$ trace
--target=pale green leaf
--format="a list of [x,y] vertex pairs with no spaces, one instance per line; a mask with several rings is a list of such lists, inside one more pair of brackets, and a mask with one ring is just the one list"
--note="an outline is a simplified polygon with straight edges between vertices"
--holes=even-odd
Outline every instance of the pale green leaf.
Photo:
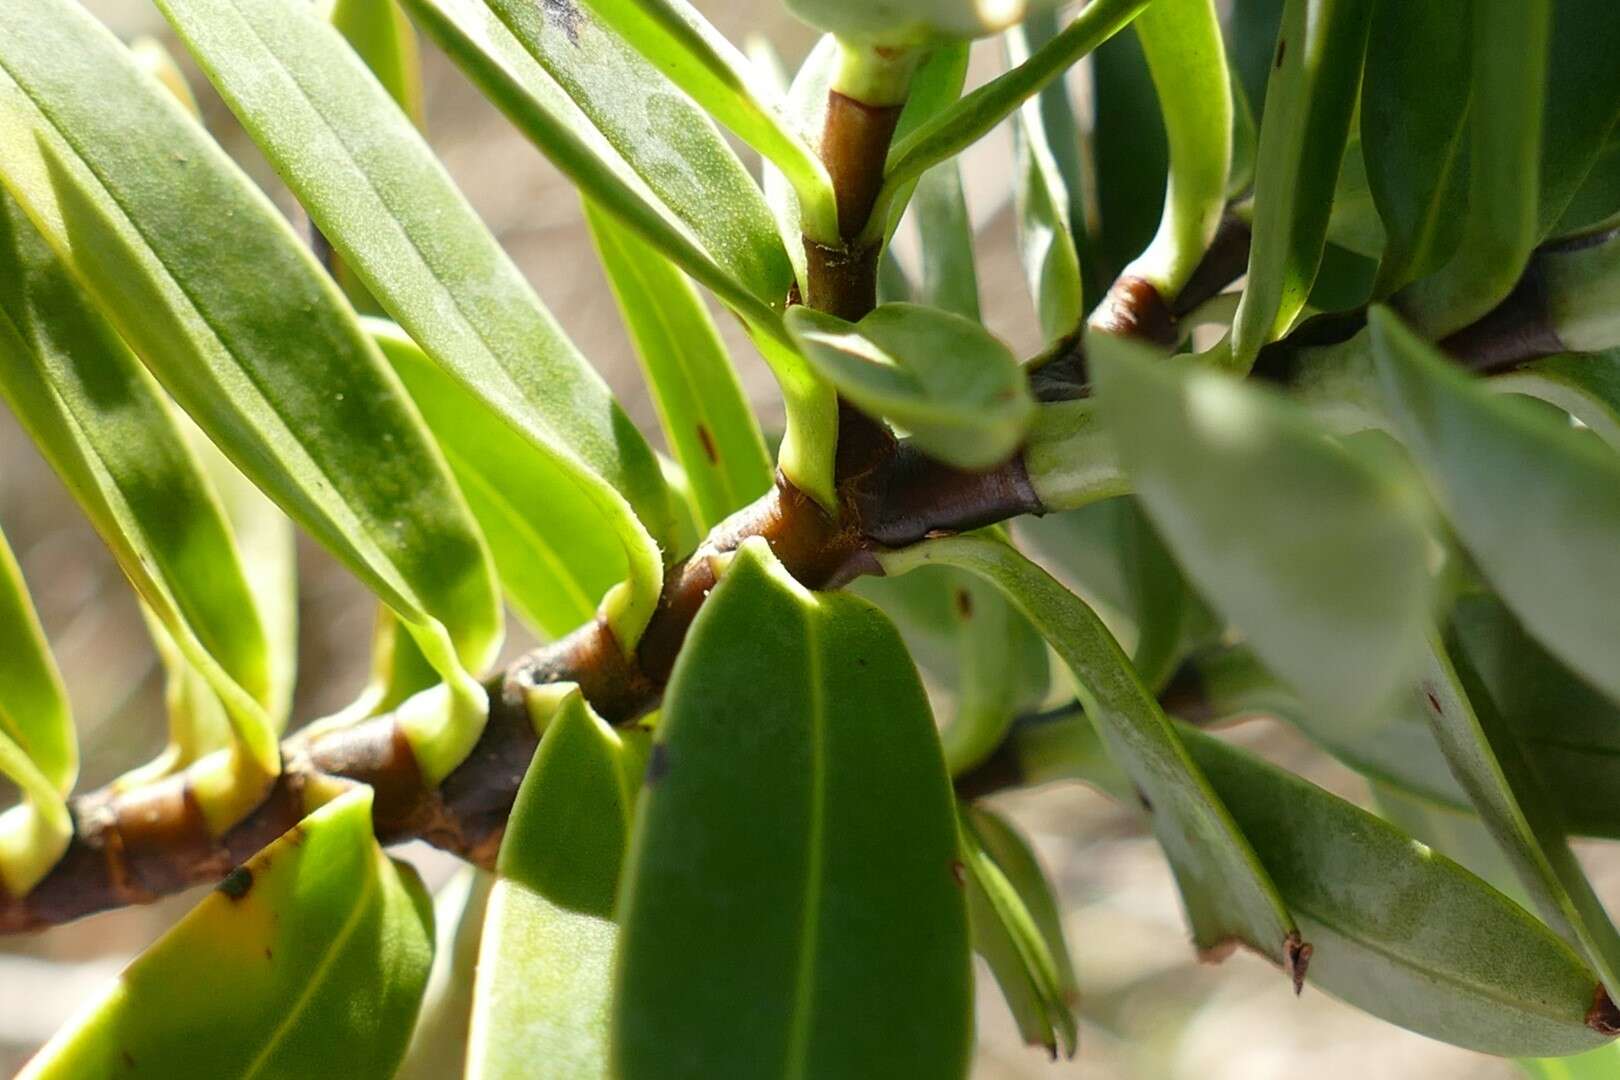
[[414,28],[394,0],[332,0],[328,18],[414,125],[422,129],[425,119],[420,52]]

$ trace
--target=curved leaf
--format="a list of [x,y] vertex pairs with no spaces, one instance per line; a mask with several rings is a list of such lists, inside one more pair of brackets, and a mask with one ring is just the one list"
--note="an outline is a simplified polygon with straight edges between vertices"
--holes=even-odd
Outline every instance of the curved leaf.
[[586,218],[639,359],[667,439],[685,475],[698,508],[703,533],[771,487],[772,471],[764,441],[730,358],[705,305],[687,278],[641,239],[586,202]]
[[1596,354],[1562,354],[1532,361],[1504,375],[1494,377],[1486,384],[1492,388],[1547,401],[1573,416],[1615,450],[1620,452],[1620,349]]
[[1620,8],[1606,0],[1553,0],[1547,44],[1546,83],[1540,150],[1538,237],[1544,237],[1560,220],[1620,125],[1620,81],[1613,78],[1612,66],[1604,60],[1620,51]]
[[413,868],[386,858],[372,837],[370,788],[359,788],[324,806],[237,870],[125,971],[42,1049],[22,1074],[32,1080],[116,1075],[138,1077],[388,1076],[392,1074],[408,1043],[433,957],[432,905]]
[[1286,0],[1261,122],[1256,163],[1253,231],[1247,281],[1232,330],[1233,363],[1246,372],[1262,346],[1284,333],[1302,309],[1320,265],[1335,187],[1356,102],[1373,0]]
[[1093,718],[1110,753],[1149,806],[1154,829],[1176,875],[1198,948],[1209,951],[1240,940],[1289,969],[1297,981],[1304,975],[1297,963],[1299,941],[1293,922],[1246,841],[1177,738],[1175,731],[1096,615],[1046,573],[1005,545],[977,537],[956,537],[929,542],[878,557],[886,573],[901,573],[918,566],[936,562],[966,569],[993,582],[1035,626],[1070,667],[1088,715]]
[[466,1075],[472,1080],[532,1076],[539,1064],[550,1077],[606,1077],[613,960],[618,931],[612,916],[638,778],[632,766],[641,759],[585,703],[577,688],[568,688],[559,701],[531,701],[530,712],[546,724],[540,747],[523,781],[501,847],[480,951]]
[[144,601],[183,655],[227,706],[232,726],[263,770],[273,775],[277,767],[276,726],[269,713],[282,691],[273,686],[265,621],[247,578],[223,510],[162,391],[96,309],[12,199],[0,191],[0,393],[77,500]]
[[1139,36],[1124,32],[1108,39],[1089,57],[1094,105],[1089,150],[1094,178],[1097,226],[1087,257],[1096,263],[1095,274],[1104,289],[1115,280],[1126,265],[1142,253],[1155,236],[1165,202],[1169,157],[1165,125]]
[[951,794],[924,693],[897,633],[874,607],[849,595],[812,596],[781,570],[761,539],[740,548],[696,619],[672,676],[636,824],[620,908],[623,928],[615,992],[614,1061],[625,1078],[822,1076],[853,1060],[873,1076],[966,1076],[971,1035],[971,987],[965,904],[952,870],[958,847]]
[[980,319],[979,294],[973,246],[973,231],[962,183],[960,164],[954,159],[936,166],[922,175],[913,194],[910,209],[915,219],[921,272],[916,301],[976,321]]
[[303,0],[158,0],[158,5],[280,173],[369,290],[424,349],[553,462],[553,469],[580,487],[625,547],[631,589],[618,598],[613,627],[626,644],[636,641],[662,589],[662,564],[654,539],[670,529],[669,497],[652,451],[486,229],[412,126],[338,36]]
[[483,402],[461,382],[432,361],[402,330],[386,322],[368,320],[365,325],[412,397],[451,468],[490,547],[505,595],[525,620],[548,637],[560,637],[593,619],[599,599],[627,574],[623,546],[602,541],[610,527],[595,504],[555,463],[532,435],[494,420]]
[[1491,393],[1486,384],[1470,378],[1420,340],[1387,309],[1377,308],[1370,314],[1376,362],[1390,414],[1461,541],[1506,602],[1540,641],[1589,681],[1620,702],[1620,610],[1607,599],[1620,584],[1620,549],[1612,541],[1614,528],[1620,525],[1620,458],[1587,433],[1575,431],[1532,404]]
[[1247,635],[1256,653],[1318,710],[1343,722],[1368,721],[1403,679],[1428,623],[1432,586],[1428,569],[1427,506],[1415,485],[1327,438],[1301,408],[1222,374],[1168,361],[1136,343],[1094,336],[1091,356],[1099,393],[1125,470],[1165,542],[1209,602]]
[[1024,373],[1009,349],[976,322],[935,309],[907,304],[888,304],[854,324],[802,306],[789,310],[787,325],[809,362],[860,408],[905,427],[925,453],[961,468],[988,468],[1006,459],[1019,445],[1035,410]]
[[1573,195],[1561,218],[1549,234],[1554,239],[1565,239],[1620,226],[1620,137],[1613,137],[1601,150],[1581,186]]
[[1382,1019],[1438,1039],[1491,1054],[1566,1055],[1596,1046],[1607,1038],[1584,1023],[1597,982],[1568,946],[1526,912],[1449,859],[1412,840],[1370,814],[1214,738],[1184,728],[1182,738],[1257,851],[1313,945],[1310,970],[1314,983]]

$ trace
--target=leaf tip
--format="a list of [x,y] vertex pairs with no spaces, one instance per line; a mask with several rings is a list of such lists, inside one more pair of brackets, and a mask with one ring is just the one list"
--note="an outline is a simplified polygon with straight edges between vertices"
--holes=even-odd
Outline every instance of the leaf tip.
[[1289,932],[1284,941],[1285,970],[1291,979],[1296,997],[1302,993],[1307,971],[1314,949],[1310,943],[1304,941],[1300,933],[1295,930]]

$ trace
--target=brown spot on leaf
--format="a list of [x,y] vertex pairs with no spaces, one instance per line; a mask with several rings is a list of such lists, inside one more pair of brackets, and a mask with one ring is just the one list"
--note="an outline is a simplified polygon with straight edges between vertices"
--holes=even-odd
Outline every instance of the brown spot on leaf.
[[1444,711],[1442,705],[1436,693],[1431,688],[1425,687],[1424,692],[1427,702],[1431,710],[1438,716],[1444,716]]
[[1585,1022],[1588,1027],[1608,1038],[1620,1034],[1620,1010],[1609,996],[1604,986],[1600,982],[1594,992],[1593,1004],[1586,1014]]
[[654,785],[667,776],[670,770],[669,752],[666,743],[654,743],[650,751],[646,773],[646,782],[648,786]]
[[264,950],[264,954],[267,961],[273,961],[273,950],[267,946]]
[[967,880],[965,865],[959,860],[953,860],[950,867],[952,876],[958,886],[965,887]]
[[1143,810],[1149,814],[1153,813],[1154,808],[1152,802],[1146,794],[1140,787],[1135,787],[1135,793],[1136,797]]
[[697,427],[697,434],[702,445],[705,455],[711,464],[718,464],[719,456],[713,437],[706,425],[699,423]]
[[1302,991],[1308,967],[1314,950],[1312,945],[1304,941],[1298,931],[1292,931],[1287,936],[1284,943],[1285,969],[1292,982],[1297,997]]
[[217,890],[233,901],[237,901],[246,896],[253,886],[253,872],[245,866],[240,866],[230,872],[217,886]]
[[136,1061],[132,1054],[126,1049],[120,1049],[120,1056],[125,1068],[133,1070],[136,1066]]
[[1286,38],[1279,38],[1274,64],[1276,68],[1280,69],[1284,61],[1286,49]]
[[959,617],[965,621],[971,619],[973,615],[973,602],[971,594],[968,590],[960,588],[954,591],[954,606]]

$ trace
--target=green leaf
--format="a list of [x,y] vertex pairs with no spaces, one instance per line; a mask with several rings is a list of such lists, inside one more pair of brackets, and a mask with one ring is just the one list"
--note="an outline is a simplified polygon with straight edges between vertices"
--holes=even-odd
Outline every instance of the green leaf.
[[1313,946],[1309,974],[1323,989],[1380,1018],[1437,1039],[1495,1055],[1559,1055],[1590,1049],[1606,1038],[1585,1024],[1597,981],[1568,946],[1533,917],[1461,867],[1366,812],[1214,738],[1184,728],[1182,739],[1251,841]]
[[1256,165],[1253,231],[1247,281],[1232,330],[1233,363],[1246,372],[1261,347],[1284,333],[1304,306],[1321,260],[1335,187],[1356,103],[1373,0],[1286,0],[1266,97],[1268,105],[1261,118]]
[[954,156],[983,137],[1024,102],[1129,23],[1146,6],[1149,0],[1092,0],[1067,26],[1023,63],[983,85],[937,113],[906,136],[897,140],[889,155],[884,183],[863,241],[874,240],[888,218],[889,210],[927,169]]
[[1604,61],[1620,50],[1620,8],[1606,0],[1552,0],[1551,26],[1547,42],[1546,86],[1540,150],[1538,238],[1544,237],[1560,220],[1620,125],[1620,81],[1613,78],[1612,66]]
[[[891,149],[935,116],[959,100],[965,84],[970,58],[969,44],[963,43],[941,45],[931,50],[918,65],[911,79],[905,102],[891,138]],[[827,93],[832,84],[830,78],[825,84],[801,89],[795,86],[793,104],[798,109],[813,108],[813,116],[807,117],[818,128],[824,121]],[[886,244],[899,226],[905,208],[920,178],[911,185],[900,188],[891,202],[885,240]],[[823,56],[819,48],[811,55],[821,64],[828,67],[840,54],[831,50]],[[819,93],[818,100],[806,103],[801,97],[808,93]],[[919,240],[926,244],[929,238],[920,234]],[[924,227],[919,219],[919,233]],[[821,83],[819,76],[811,82]]]
[[1581,186],[1573,195],[1561,218],[1551,231],[1551,239],[1565,239],[1620,226],[1620,136],[1610,140],[1600,152]]
[[1226,23],[1229,56],[1236,79],[1257,118],[1262,114],[1265,105],[1270,73],[1274,67],[1285,0],[1230,0]]
[[769,489],[773,475],[764,440],[725,347],[703,301],[688,279],[641,239],[587,202],[586,218],[639,359],[668,442],[689,483],[704,532]]
[[1454,774],[1545,922],[1565,939],[1581,948],[1613,997],[1620,985],[1620,937],[1565,839],[1558,813],[1511,734],[1481,695],[1469,695],[1442,641],[1434,638],[1430,643],[1418,690],[1426,700],[1431,726]]
[[1601,353],[1563,354],[1534,360],[1487,382],[1489,387],[1549,402],[1577,419],[1616,451],[1620,451],[1620,349]]
[[857,41],[899,45],[980,37],[998,32],[1020,19],[1061,5],[1061,0],[1035,0],[1029,3],[997,5],[975,0],[904,0],[875,4],[862,0],[787,0],[788,9],[815,28]]
[[965,905],[953,871],[958,845],[951,793],[924,693],[897,633],[875,608],[853,596],[809,594],[790,578],[758,539],[743,544],[700,611],[672,675],[638,816],[621,900],[622,931],[614,1023],[614,1061],[625,1078],[824,1076],[855,1062],[874,1076],[966,1076],[971,1038],[971,987]]
[[1370,785],[1374,804],[1379,816],[1410,836],[1438,850],[1522,906],[1527,902],[1524,892],[1511,865],[1489,831],[1472,811],[1429,800],[1383,782],[1372,781]]
[[420,129],[424,126],[425,116],[419,48],[415,32],[405,14],[393,0],[333,0],[328,18],[412,123]]
[[[989,853],[981,835],[981,822],[993,819],[989,812],[966,807],[961,810],[962,853],[967,879],[968,910],[975,950],[985,958],[1002,991],[1026,1044],[1045,1047],[1055,1060],[1060,1050],[1067,1059],[1075,1056],[1079,1028],[1073,1010],[1073,983],[1064,984],[1064,974],[1029,906],[1027,897],[1011,881],[998,860]],[[1052,902],[1044,877],[1037,877],[1040,900],[1050,909]],[[1023,844],[1007,827],[996,820],[1005,835]]]
[[1203,257],[1224,211],[1233,144],[1233,105],[1230,80],[1214,0],[1156,0],[1133,23],[1151,73],[1167,135],[1169,179],[1158,230],[1148,248],[1123,271],[1150,282],[1167,301],[1177,295]]
[[830,177],[817,154],[780,114],[771,94],[752,71],[749,62],[685,0],[581,0],[606,25],[621,36],[708,113],[779,168],[792,184],[804,216],[805,235],[826,244],[840,243],[836,202]]
[[1550,0],[1526,0],[1509,4],[1476,2],[1472,22],[1472,89],[1467,213],[1455,253],[1437,272],[1413,282],[1394,298],[1398,306],[1427,335],[1438,338],[1475,321],[1496,306],[1518,281],[1541,232],[1538,223],[1544,89],[1547,73]]
[[1291,919],[1242,834],[1189,757],[1153,696],[1143,687],[1122,651],[1095,614],[1049,575],[1005,545],[975,536],[935,540],[878,557],[886,573],[903,573],[922,564],[939,563],[969,570],[993,582],[1036,627],[1072,670],[1081,700],[1113,757],[1150,806],[1153,826],[1181,887],[1196,946],[1207,951],[1240,940],[1302,977],[1292,958],[1298,939]]
[[786,324],[808,361],[858,407],[903,426],[926,453],[959,468],[988,468],[1005,460],[1019,445],[1035,411],[1024,373],[1009,349],[976,322],[938,310],[909,304],[884,305],[855,324],[802,306],[789,310]]
[[0,773],[16,785],[22,801],[0,814],[0,887],[11,897],[24,897],[61,857],[75,830],[64,797],[73,786],[78,770],[78,749],[69,702],[61,678],[15,558],[4,536],[0,533]]
[[523,781],[501,847],[480,953],[467,1068],[469,1080],[532,1076],[540,1063],[551,1077],[606,1077],[613,960],[618,931],[612,913],[635,794],[632,763],[641,760],[588,706],[575,686],[547,694],[531,699],[530,713],[546,725],[540,747]]
[[1531,1060],[1520,1060],[1517,1065],[1533,1080],[1611,1080],[1620,1070],[1620,1047],[1611,1044],[1576,1056]]
[[1221,374],[1166,359],[1131,341],[1094,337],[1091,358],[1101,400],[1127,475],[1168,547],[1212,606],[1246,634],[1257,655],[1318,710],[1342,723],[1365,722],[1404,679],[1428,622],[1432,588],[1428,568],[1427,507],[1421,493],[1405,476],[1331,441],[1301,407]]
[[372,837],[370,788],[358,788],[316,811],[237,870],[133,963],[40,1051],[23,1074],[33,1080],[110,1075],[165,1077],[200,1074],[217,1078],[299,1075],[391,1076],[408,1043],[433,957],[432,905],[414,870],[385,856]]
[[59,474],[176,647],[226,705],[234,729],[266,775],[277,770],[276,724],[268,710],[286,703],[273,678],[265,619],[246,575],[224,511],[163,392],[81,290],[14,201],[0,191],[0,392],[53,468]]
[[1360,133],[1368,186],[1385,230],[1387,245],[1380,262],[1377,295],[1383,296],[1442,265],[1455,249],[1467,211],[1467,122],[1471,77],[1470,25],[1475,0],[1439,0],[1416,4],[1395,0],[1375,0],[1360,105]]
[[427,145],[335,33],[301,0],[157,0],[164,12],[227,101],[328,237],[361,276],[366,286],[427,351],[504,421],[521,432],[591,499],[626,550],[630,588],[610,617],[621,640],[633,644],[654,608],[662,582],[662,564],[654,539],[670,528],[669,498],[653,453],[456,188]]
[[953,159],[934,167],[921,176],[912,197],[911,210],[916,222],[921,275],[916,298],[918,302],[975,321],[980,320],[979,293],[973,246],[973,230],[963,188],[959,163]]
[[475,974],[486,911],[495,878],[477,867],[465,866],[437,891],[434,900],[435,946],[433,965],[425,988],[419,1020],[394,1080],[438,1080],[463,1074],[469,1035]]
[[976,576],[946,567],[927,567],[898,578],[866,577],[854,583],[857,594],[877,604],[895,622],[930,688],[949,696],[952,709],[946,713],[940,737],[948,769],[954,777],[983,761],[999,745],[1017,710],[1037,705],[1047,690],[1049,678],[1046,647],[1039,635],[996,589]]
[[[1052,342],[1076,330],[1085,311],[1080,262],[1070,217],[1073,197],[1052,141],[1076,134],[1071,130],[1047,131],[1048,97],[1068,94],[1060,77],[1052,87],[1023,102],[1014,115],[1014,192],[1018,241],[1026,277],[1035,303],[1043,341]],[[1058,33],[1055,14],[1043,13],[1008,31],[1003,40],[1009,64],[1018,65]]]
[[1620,669],[1615,642],[1620,642],[1620,611],[1607,598],[1620,583],[1620,550],[1612,541],[1614,522],[1620,522],[1620,458],[1587,433],[1577,432],[1536,405],[1492,393],[1421,341],[1387,309],[1376,308],[1370,313],[1376,364],[1391,416],[1456,533],[1485,575],[1534,636],[1589,681],[1620,702]]
[[1095,104],[1090,143],[1098,224],[1089,258],[1098,263],[1095,274],[1104,288],[1114,281],[1128,263],[1142,253],[1154,237],[1164,205],[1169,162],[1165,123],[1138,34],[1119,34],[1104,42],[1090,57]]
[[490,547],[505,594],[525,621],[549,637],[560,637],[593,619],[599,598],[627,574],[623,546],[603,541],[612,529],[595,502],[571,480],[533,435],[494,420],[484,403],[467,386],[433,362],[403,331],[388,323],[367,320],[366,326],[415,402],[453,472]]

